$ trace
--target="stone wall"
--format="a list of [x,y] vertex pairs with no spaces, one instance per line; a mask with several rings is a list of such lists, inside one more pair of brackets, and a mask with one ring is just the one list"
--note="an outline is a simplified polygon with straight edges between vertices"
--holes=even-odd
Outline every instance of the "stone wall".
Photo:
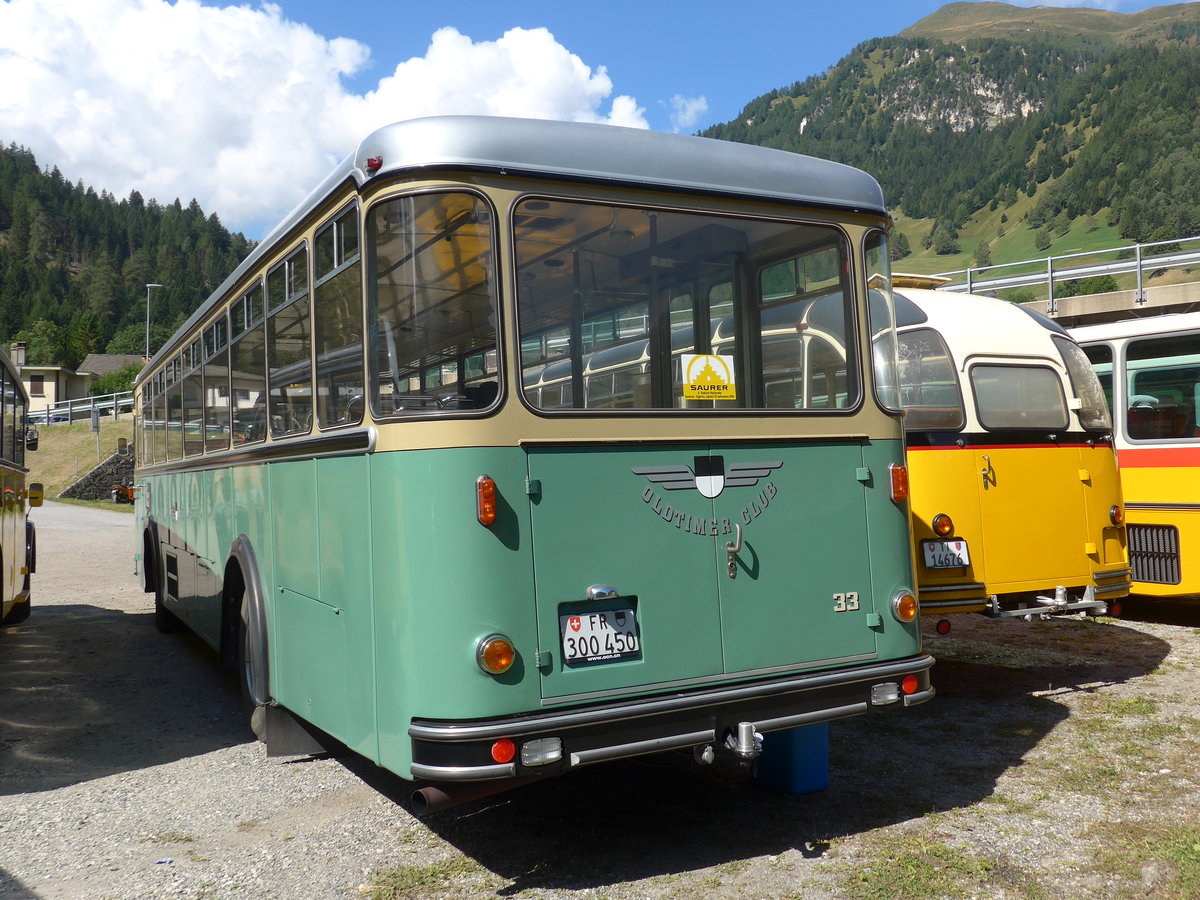
[[61,493],[62,497],[70,499],[111,500],[111,485],[133,481],[133,454],[120,455],[114,454],[87,473]]

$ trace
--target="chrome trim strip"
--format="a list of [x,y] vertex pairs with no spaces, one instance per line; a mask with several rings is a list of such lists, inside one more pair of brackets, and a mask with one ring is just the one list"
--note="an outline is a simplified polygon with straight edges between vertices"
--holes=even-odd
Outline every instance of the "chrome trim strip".
[[412,723],[407,731],[411,738],[449,742],[484,740],[505,737],[513,738],[548,730],[566,730],[600,723],[634,719],[654,715],[776,695],[862,682],[873,682],[931,668],[935,661],[929,654],[916,656],[852,670],[814,673],[768,682],[740,683],[720,688],[679,695],[634,699],[618,704],[574,710],[549,711],[522,717],[511,716],[478,722],[434,724]]
[[905,707],[914,706],[926,702],[934,697],[937,689],[931,688],[929,690],[917,692],[910,695],[905,695],[903,699]]
[[[676,681],[656,683],[638,686],[638,690],[655,691],[670,688],[689,687],[728,681],[734,678],[759,677],[792,673],[832,665],[862,662],[876,659],[876,653],[865,653],[841,657],[812,661],[801,667],[794,665],[788,665],[745,671],[729,674],[720,674]],[[548,707],[616,696],[628,696],[629,688],[618,688],[599,691],[542,698],[541,706]]]
[[1121,569],[1093,573],[1093,579],[1098,580],[1119,577],[1124,577],[1128,578],[1132,576],[1132,567],[1126,567]]
[[921,594],[928,593],[941,593],[957,591],[985,591],[985,585],[981,583],[963,583],[965,584],[953,585],[919,586],[917,590],[919,599]]
[[502,779],[516,776],[516,767],[514,763],[472,767],[468,766],[446,767],[433,766],[414,762],[409,767],[414,778],[438,781],[452,781],[463,780],[472,781]]
[[867,713],[870,707],[868,703],[864,701],[844,706],[812,712],[761,720],[754,722],[756,730],[764,732],[791,728],[805,725],[821,723]]
[[372,453],[377,442],[377,429],[373,426],[327,433],[301,438],[281,438],[273,442],[230,450],[224,450],[189,458],[150,465],[138,469],[138,477],[165,474],[181,471],[197,471],[235,466]]
[[716,733],[711,729],[706,730],[654,739],[572,752],[570,756],[570,763],[572,767],[659,751],[714,742]]
[[1124,591],[1128,592],[1131,588],[1131,582],[1128,581],[1109,585],[1098,585],[1093,588],[1094,595],[1109,594]]
[[983,597],[974,597],[958,600],[948,600],[924,602],[920,603],[920,607],[925,610],[934,610],[948,608],[955,608],[976,605],[982,608],[987,606],[987,599]]

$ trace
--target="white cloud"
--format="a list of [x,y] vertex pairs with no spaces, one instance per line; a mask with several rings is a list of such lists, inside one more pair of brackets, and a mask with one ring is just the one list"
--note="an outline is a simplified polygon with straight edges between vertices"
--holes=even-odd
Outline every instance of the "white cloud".
[[134,189],[163,203],[194,198],[233,228],[271,226],[371,129],[391,121],[435,113],[470,113],[578,120],[648,127],[643,111],[630,96],[611,97],[614,85],[603,66],[593,70],[544,29],[511,29],[498,40],[477,42],[449,27],[435,33],[424,56],[406,60],[364,96],[348,93],[341,80],[363,69],[370,49],[355,40],[327,38],[285,18],[277,5],[215,8],[189,0],[3,0],[0,13],[0,141],[27,146],[44,166],[57,165],[65,176],[124,198]]
[[674,131],[679,132],[685,129],[692,130],[702,115],[708,111],[708,104],[705,96],[693,97],[684,97],[677,94],[672,97],[670,102],[671,124]]

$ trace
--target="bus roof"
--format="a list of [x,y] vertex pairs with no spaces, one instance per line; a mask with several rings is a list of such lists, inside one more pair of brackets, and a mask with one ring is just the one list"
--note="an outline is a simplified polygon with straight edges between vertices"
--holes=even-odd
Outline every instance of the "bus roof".
[[[360,186],[386,175],[462,170],[718,195],[742,196],[887,216],[880,185],[870,174],[844,164],[760,146],[617,126],[528,119],[473,116],[445,116],[414,119],[385,126],[368,135],[310,194],[263,239],[150,361],[154,363],[164,351],[174,352],[179,335],[191,329],[209,309],[329,195],[351,178]],[[368,160],[379,160],[377,169],[368,168]]]
[[1158,314],[1135,318],[1130,318],[1112,322],[1070,328],[1070,333],[1074,339],[1081,343],[1103,340],[1110,340],[1128,337],[1177,333],[1200,327],[1200,313],[1172,313]]
[[[1050,319],[1030,312],[1019,304],[985,296],[914,288],[898,288],[895,292],[897,296],[897,324],[902,330],[913,325],[925,324],[941,333],[964,359],[973,354],[997,353],[998,348],[1007,348],[1058,359],[1050,340],[1052,333],[1067,336],[1067,332]],[[925,317],[924,321],[906,310],[906,304],[916,307]],[[1045,335],[1045,344],[1029,343],[1040,340],[1037,335]]]

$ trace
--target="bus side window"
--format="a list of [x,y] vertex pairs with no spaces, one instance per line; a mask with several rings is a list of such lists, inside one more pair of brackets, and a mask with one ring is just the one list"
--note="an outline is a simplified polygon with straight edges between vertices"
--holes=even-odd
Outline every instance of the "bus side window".
[[362,303],[357,206],[351,206],[316,233],[313,334],[316,351],[316,395],[318,424],[322,427],[358,423],[362,418],[363,404],[352,402],[364,394],[363,376]]

